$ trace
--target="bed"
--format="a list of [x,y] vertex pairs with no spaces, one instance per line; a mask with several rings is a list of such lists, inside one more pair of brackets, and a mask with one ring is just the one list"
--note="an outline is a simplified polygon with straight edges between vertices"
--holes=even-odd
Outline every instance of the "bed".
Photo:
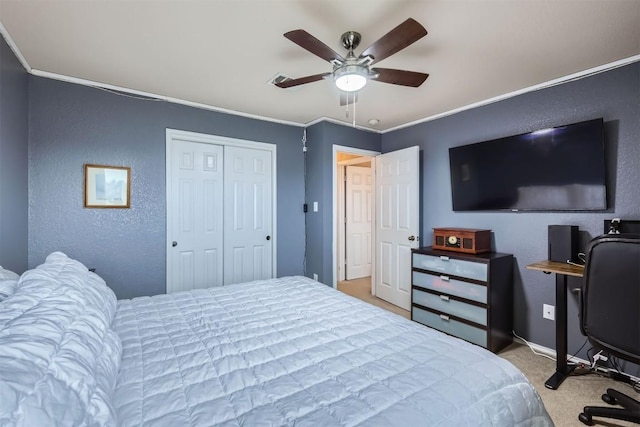
[[503,359],[479,347],[431,329],[348,296],[305,277],[299,276],[118,301],[101,278],[59,251],[54,253],[40,266],[21,275],[14,292],[0,302],[0,425],[230,426],[287,425],[308,426],[553,426],[537,392],[518,369]]

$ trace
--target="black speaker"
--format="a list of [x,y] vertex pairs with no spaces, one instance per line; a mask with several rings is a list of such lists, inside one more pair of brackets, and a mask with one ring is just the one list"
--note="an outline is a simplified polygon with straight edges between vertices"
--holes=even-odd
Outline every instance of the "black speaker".
[[578,262],[578,247],[579,241],[578,226],[566,225],[548,225],[548,259],[551,261],[566,263],[567,261]]

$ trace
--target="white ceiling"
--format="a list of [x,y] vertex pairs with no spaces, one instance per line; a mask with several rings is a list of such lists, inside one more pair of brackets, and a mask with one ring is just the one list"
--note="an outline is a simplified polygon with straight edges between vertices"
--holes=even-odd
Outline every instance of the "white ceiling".
[[[339,35],[348,30],[361,32],[363,39],[357,54],[410,16],[427,28],[429,35],[376,65],[380,67],[406,69],[431,74],[422,86],[414,89],[371,81],[361,92],[355,108],[356,125],[384,131],[489,100],[609,64],[640,60],[640,0],[345,0],[167,0],[0,0],[0,20],[3,30],[34,74],[53,77],[64,76],[107,86],[123,88],[218,109],[290,123],[307,124],[323,118],[352,123],[353,109],[347,119],[346,108],[339,105],[339,95],[331,79],[283,90],[266,83],[278,73],[295,78],[330,71],[331,65],[283,37],[283,33],[295,29],[304,29],[336,51],[344,54]],[[375,128],[367,123],[372,117],[381,121]]]

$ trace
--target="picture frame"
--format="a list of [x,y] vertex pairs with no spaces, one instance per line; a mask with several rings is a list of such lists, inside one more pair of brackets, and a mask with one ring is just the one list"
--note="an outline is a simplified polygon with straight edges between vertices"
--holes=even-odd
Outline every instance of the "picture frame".
[[84,208],[130,208],[130,199],[131,171],[130,167],[85,164],[84,169]]

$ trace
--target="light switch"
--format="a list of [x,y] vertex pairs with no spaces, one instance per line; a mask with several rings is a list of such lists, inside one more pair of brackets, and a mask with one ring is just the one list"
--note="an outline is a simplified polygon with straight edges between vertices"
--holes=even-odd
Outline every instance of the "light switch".
[[314,212],[318,212],[318,202],[316,201],[314,202],[313,203],[313,210]]

